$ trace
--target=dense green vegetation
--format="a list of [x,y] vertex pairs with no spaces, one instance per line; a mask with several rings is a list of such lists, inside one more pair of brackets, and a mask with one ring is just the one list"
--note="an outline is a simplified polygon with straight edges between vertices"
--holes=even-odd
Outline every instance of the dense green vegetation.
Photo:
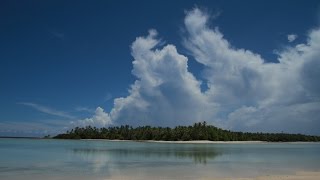
[[133,127],[127,125],[118,127],[98,128],[89,126],[85,127],[77,127],[69,131],[64,134],[60,134],[54,137],[58,139],[108,139],[131,140],[153,140],[176,141],[202,140],[219,141],[259,141],[282,142],[305,141],[320,141],[320,136],[311,136],[299,134],[275,133],[259,133],[237,132],[233,132],[226,130],[221,129],[211,125],[207,125],[205,121],[201,123],[196,123],[192,126],[178,126],[174,128],[165,127],[157,127],[145,126],[133,128]]

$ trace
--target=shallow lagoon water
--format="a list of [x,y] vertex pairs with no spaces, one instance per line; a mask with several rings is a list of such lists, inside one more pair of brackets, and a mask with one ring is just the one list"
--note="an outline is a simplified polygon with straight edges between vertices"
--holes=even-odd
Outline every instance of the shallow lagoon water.
[[94,179],[151,179],[195,179],[215,177],[252,177],[278,174],[280,175],[291,174],[297,171],[320,171],[320,143],[261,143],[219,144],[186,144],[164,143],[121,141],[122,142],[99,140],[74,140],[32,139],[0,139],[0,179],[12,180],[33,179]]

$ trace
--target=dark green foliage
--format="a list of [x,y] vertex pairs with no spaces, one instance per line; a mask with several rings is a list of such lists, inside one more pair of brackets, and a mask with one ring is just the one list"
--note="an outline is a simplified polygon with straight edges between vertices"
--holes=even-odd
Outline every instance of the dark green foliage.
[[64,134],[60,134],[54,137],[60,139],[108,139],[131,140],[153,140],[176,141],[204,140],[217,141],[259,141],[282,142],[305,141],[320,141],[320,136],[311,136],[299,134],[275,133],[259,133],[237,132],[233,132],[226,130],[221,129],[211,125],[207,125],[206,122],[200,123],[200,122],[195,124],[192,126],[178,126],[174,128],[165,127],[157,127],[145,126],[134,128],[128,125],[117,127],[99,128],[88,126],[83,128],[77,127],[68,132]]

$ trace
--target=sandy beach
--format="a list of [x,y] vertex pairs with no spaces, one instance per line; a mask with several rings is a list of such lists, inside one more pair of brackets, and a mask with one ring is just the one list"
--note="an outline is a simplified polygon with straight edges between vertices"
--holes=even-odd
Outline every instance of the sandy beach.
[[295,174],[287,175],[277,175],[263,176],[252,178],[225,178],[221,180],[319,180],[320,178],[320,172],[296,172]]
[[298,144],[305,144],[316,143],[320,143],[320,142],[280,142],[276,142],[258,141],[218,141],[200,140],[182,141],[171,141],[153,140],[117,140],[119,139],[114,140],[104,139],[82,139],[80,140],[87,141],[100,141],[119,142],[133,142],[152,143],[167,143],[186,144],[260,144],[275,143],[279,143]]
[[[320,178],[320,171],[318,172],[310,172],[300,171],[293,174],[283,175],[272,175],[253,177],[248,178],[234,177],[220,178],[222,177],[205,177],[193,178],[193,180],[319,180]],[[105,178],[103,179],[106,180],[151,180],[149,179],[156,180],[180,180],[185,179],[185,177],[181,177],[181,178],[178,176],[175,178],[162,177],[145,175],[129,174],[125,175],[121,174],[123,175],[115,175],[111,177]],[[18,180],[22,179],[31,180],[39,180],[43,179],[50,180],[66,180],[64,179],[73,180],[86,180],[91,178],[87,176],[81,176],[83,177],[77,176],[32,176],[30,177],[27,175],[23,177],[22,176],[18,176],[14,178],[7,178],[7,180]],[[92,179],[97,179],[93,177],[92,177]],[[191,178],[186,178],[189,179]]]
[[[211,177],[200,177],[197,179],[194,180],[319,180],[320,178],[320,172],[308,172],[300,171],[293,174],[283,175],[271,175],[254,177],[250,178],[232,177],[227,178]],[[139,176],[139,177],[120,175],[122,176],[115,176],[109,179],[105,179],[108,180],[147,180],[151,179],[158,180],[169,180],[168,178],[158,177],[149,177]],[[179,180],[179,178],[176,179]],[[185,178],[180,178],[183,179]],[[169,179],[172,180],[174,179]]]
[[134,142],[151,143],[168,143],[185,144],[248,144],[253,143],[251,144],[258,143],[268,143],[270,142],[262,141],[218,141],[200,140],[182,141],[171,141],[153,140],[124,140],[112,139],[114,140],[106,139],[81,139],[79,140],[88,141],[100,141],[117,142]]
[[142,141],[142,142],[159,143],[169,143],[186,144],[247,144],[254,143],[252,144],[257,143],[267,143],[269,142],[261,141],[216,141],[202,140],[186,141],[158,141],[152,140],[148,140],[146,141]]

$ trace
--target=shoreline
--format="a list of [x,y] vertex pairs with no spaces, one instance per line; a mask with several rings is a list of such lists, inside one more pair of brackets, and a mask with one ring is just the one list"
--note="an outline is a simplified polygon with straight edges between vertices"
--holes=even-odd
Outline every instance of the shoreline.
[[[282,175],[272,175],[260,176],[249,178],[223,178],[220,180],[318,180],[320,177],[320,171],[296,171],[296,172],[292,174]],[[217,180],[220,178],[218,178],[216,179]],[[211,178],[207,179],[209,180]]]
[[[318,180],[320,176],[320,171],[297,171],[291,174],[282,174],[280,175],[276,174],[264,175],[252,177],[238,177],[234,176],[226,177],[203,177],[195,178],[195,180]],[[138,180],[157,179],[162,179],[162,177],[138,176],[140,177],[129,176],[123,175],[119,175],[117,176],[113,176],[109,179],[112,180]],[[110,178],[106,179],[104,180],[110,180],[108,179]]]
[[85,180],[89,179],[96,180],[146,180],[154,179],[169,180],[178,180],[182,179],[189,180],[203,180],[319,180],[320,175],[320,171],[297,171],[290,174],[282,174],[280,175],[276,174],[264,175],[252,177],[239,177],[235,176],[223,177],[208,176],[196,177],[183,177],[183,174],[181,177],[177,177],[177,176],[173,178],[160,176],[144,175],[139,174],[141,175],[123,174],[112,175],[109,177],[104,177],[106,178],[100,177],[101,178],[87,176],[83,177],[84,176],[59,176],[61,177],[53,176],[35,176],[37,177],[25,175],[22,178],[22,176],[7,178],[7,180],[12,180],[23,179],[21,178],[28,180],[40,180],[44,179],[49,180],[58,180],[56,179],[62,180],[66,179],[71,180]]
[[166,144],[164,143],[171,144],[278,144],[276,143],[283,144],[283,143],[290,144],[311,144],[315,143],[316,144],[320,143],[320,142],[315,142],[309,141],[311,142],[306,141],[286,142],[278,142],[260,141],[218,141],[200,140],[182,141],[172,141],[154,140],[124,140],[112,139],[114,140],[108,139],[80,139],[78,140],[85,141],[99,141],[118,142],[132,142],[151,143],[161,143]]
[[316,141],[282,141],[284,142],[278,141],[220,141],[200,140],[180,141],[174,141],[154,140],[131,140],[111,139],[61,139],[49,138],[21,137],[0,137],[0,141],[2,139],[22,139],[41,140],[59,140],[86,141],[98,141],[117,142],[132,142],[151,143],[161,143],[166,144],[164,143],[171,144],[285,144],[320,144],[320,142]]

